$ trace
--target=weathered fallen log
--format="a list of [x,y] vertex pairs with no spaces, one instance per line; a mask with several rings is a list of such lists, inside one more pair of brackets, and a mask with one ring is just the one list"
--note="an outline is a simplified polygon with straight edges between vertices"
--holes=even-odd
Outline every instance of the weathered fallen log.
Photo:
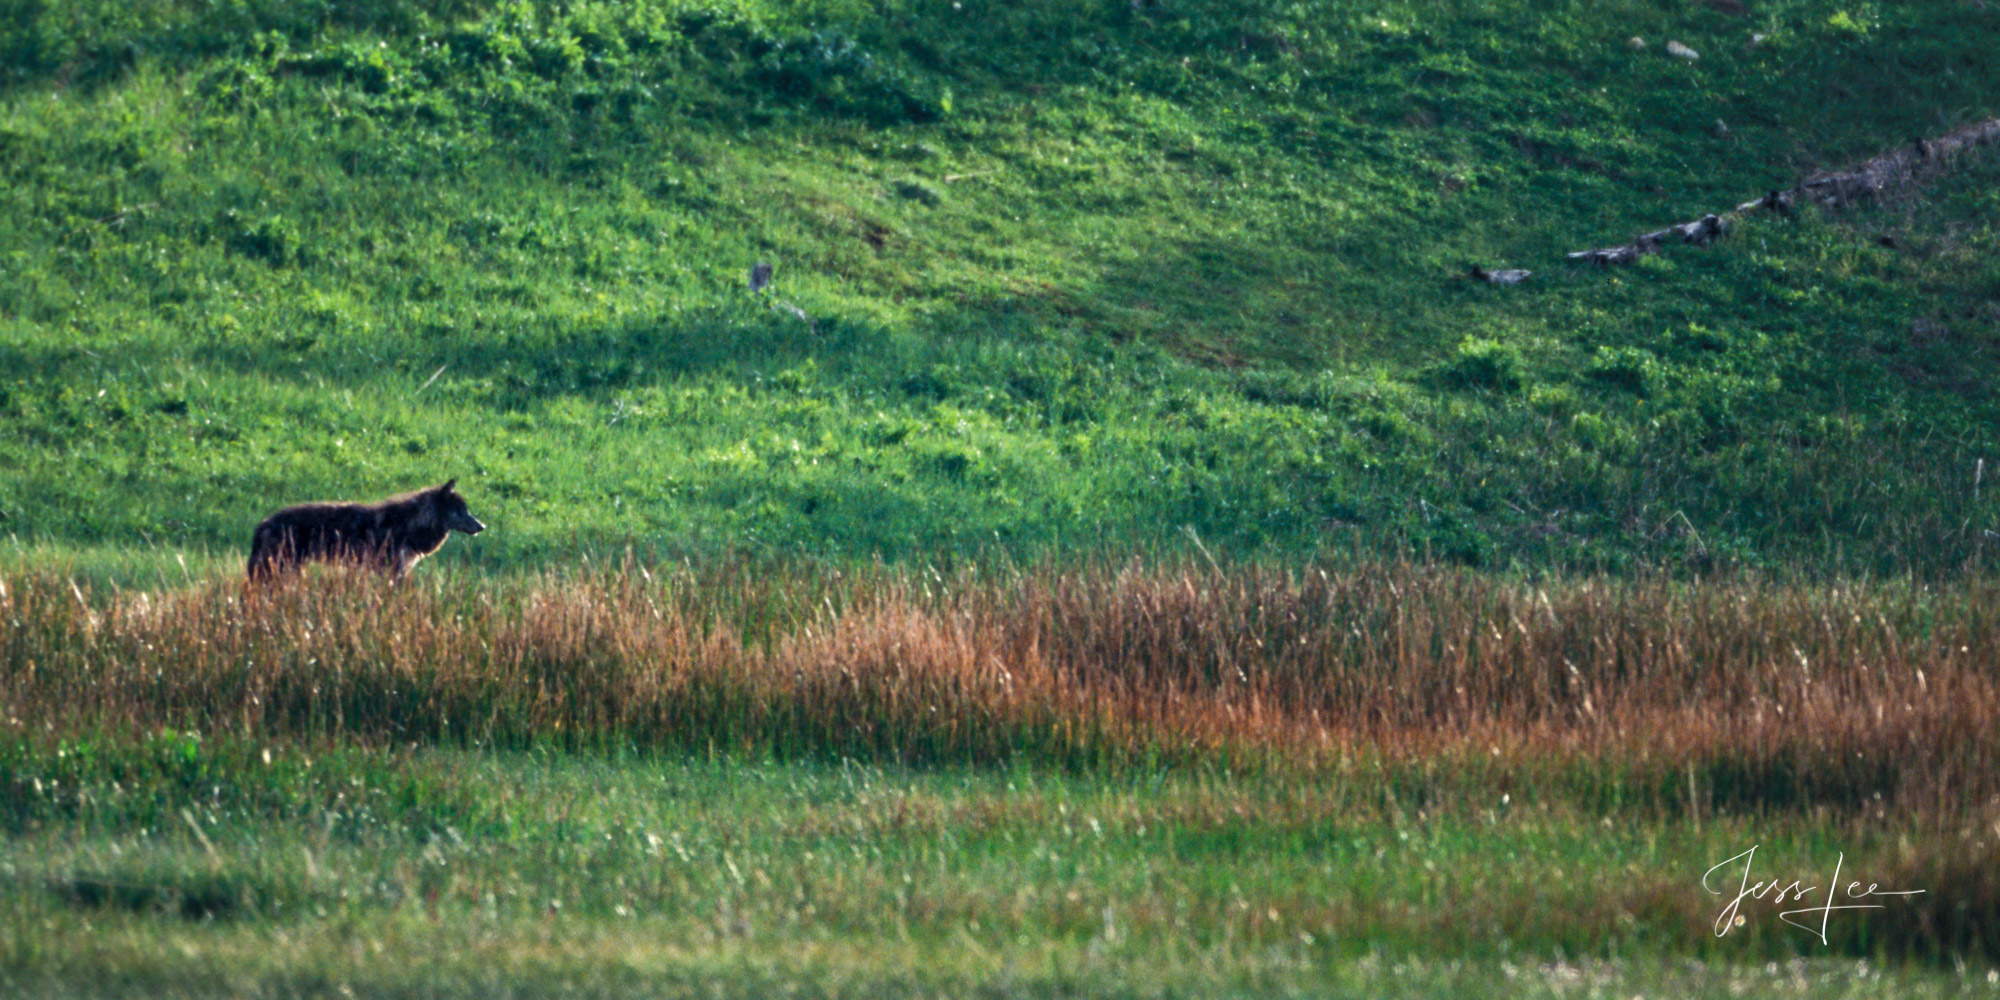
[[1622,246],[1571,253],[1567,256],[1572,259],[1585,259],[1597,264],[1623,264],[1631,262],[1644,254],[1654,252],[1671,241],[1686,243],[1703,244],[1713,241],[1727,230],[1729,223],[1724,217],[1709,213],[1696,221],[1648,233]]
[[1966,149],[2000,140],[2000,118],[1994,118],[1927,140],[1923,138],[1870,159],[1850,171],[1817,173],[1790,188],[1775,190],[1722,214],[1708,214],[1695,221],[1647,233],[1624,245],[1568,253],[1568,258],[1603,265],[1628,264],[1671,243],[1706,244],[1724,234],[1736,217],[1761,209],[1788,215],[1801,200],[1816,203],[1830,209],[1839,209],[1898,190],[1947,168],[1949,160]]

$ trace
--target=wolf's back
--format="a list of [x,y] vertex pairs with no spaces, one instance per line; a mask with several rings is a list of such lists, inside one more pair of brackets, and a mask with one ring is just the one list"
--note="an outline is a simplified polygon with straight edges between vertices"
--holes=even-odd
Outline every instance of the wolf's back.
[[285,508],[267,517],[254,532],[248,572],[253,578],[294,566],[307,560],[341,555],[347,548],[363,552],[376,541],[377,529],[365,506],[345,503],[313,503]]

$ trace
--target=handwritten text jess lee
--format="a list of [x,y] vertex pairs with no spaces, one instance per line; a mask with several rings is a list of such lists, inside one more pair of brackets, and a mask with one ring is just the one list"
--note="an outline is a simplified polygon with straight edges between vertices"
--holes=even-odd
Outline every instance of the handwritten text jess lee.
[[[1802,884],[1798,878],[1786,883],[1776,878],[1752,882],[1752,873],[1757,845],[1716,865],[1703,874],[1702,887],[1711,894],[1726,895],[1727,889],[1712,887],[1711,880],[1718,870],[1740,863],[1741,873],[1735,896],[1721,911],[1715,922],[1716,937],[1725,936],[1730,929],[1744,922],[1738,911],[1743,899],[1750,898],[1781,904],[1787,901],[1805,902],[1820,887]],[[1838,855],[1832,876],[1826,889],[1824,904],[1779,912],[1780,919],[1817,936],[1824,944],[1828,943],[1827,927],[1832,911],[1840,910],[1881,909],[1881,904],[1858,904],[1837,905],[1840,871],[1845,858],[1843,853]],[[1843,889],[1847,899],[1862,899],[1878,896],[1907,896],[1921,894],[1927,890],[1886,891],[1871,882],[1864,889],[1859,881],[1852,881]],[[1819,913],[1818,926],[1793,918]]]

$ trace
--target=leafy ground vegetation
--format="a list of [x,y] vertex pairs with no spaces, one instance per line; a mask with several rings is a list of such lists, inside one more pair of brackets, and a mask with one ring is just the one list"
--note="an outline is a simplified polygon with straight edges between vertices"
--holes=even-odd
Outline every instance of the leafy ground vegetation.
[[[285,500],[384,494],[457,474],[495,531],[454,557],[507,567],[623,541],[677,553],[740,549],[899,559],[977,547],[1018,555],[1100,545],[1181,546],[1189,528],[1217,552],[1412,551],[1489,565],[1747,564],[1899,571],[1964,566],[2000,526],[1979,462],[1995,457],[1993,165],[1980,160],[1920,194],[1834,218],[1756,219],[1713,249],[1670,252],[1623,271],[1569,267],[1561,253],[1623,239],[1993,113],[1999,28],[1974,4],[1758,3],[1744,16],[1701,3],[1575,3],[1517,11],[1450,3],[728,3],[10,3],[0,31],[0,528],[27,544],[106,554],[140,544],[235,554],[256,518]],[[1528,284],[1500,289],[1457,277],[1468,262],[1536,268]],[[749,295],[743,276],[760,259],[778,266],[770,298]]]
[[[1721,242],[1598,270],[1562,260],[1997,113],[2000,21],[1980,3],[1708,2],[647,2],[0,0],[0,994],[488,996],[1903,995],[1993,990],[2000,921],[1994,541],[1998,158],[1973,153],[1921,186],[1846,212],[1748,217]],[[250,526],[283,502],[383,495],[455,476],[491,532],[449,547],[402,587],[332,571],[255,594],[238,583]],[[1760,876],[1824,883],[1831,864],[1902,896],[1806,937],[1760,897],[1731,925],[1701,873],[1755,845]],[[1516,287],[1466,280],[1472,263],[1535,270]],[[756,261],[777,265],[768,291],[744,285]]]

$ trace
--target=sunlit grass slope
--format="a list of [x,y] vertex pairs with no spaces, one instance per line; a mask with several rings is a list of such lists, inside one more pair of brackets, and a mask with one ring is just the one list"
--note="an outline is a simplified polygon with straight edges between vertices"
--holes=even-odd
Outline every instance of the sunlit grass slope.
[[[1999,456],[1993,395],[1996,167],[1976,156],[1927,191],[1836,217],[1756,218],[1711,249],[1678,249],[1619,272],[1570,267],[1560,255],[1725,207],[1809,173],[2000,111],[2000,25],[1971,4],[1868,5],[1772,0],[1739,17],[1702,3],[779,2],[510,4],[16,3],[0,29],[0,533],[98,560],[134,546],[230,553],[272,506],[315,497],[380,495],[456,475],[491,532],[442,556],[500,568],[627,542],[671,553],[742,549],[863,557],[1187,545],[1241,553],[1406,549],[1488,564],[1802,564],[1853,569],[1954,568],[1978,557],[2000,521],[1977,464]],[[1457,278],[1467,262],[1535,268],[1529,283],[1502,289]],[[777,264],[774,288],[753,297],[743,275],[759,259]]]

